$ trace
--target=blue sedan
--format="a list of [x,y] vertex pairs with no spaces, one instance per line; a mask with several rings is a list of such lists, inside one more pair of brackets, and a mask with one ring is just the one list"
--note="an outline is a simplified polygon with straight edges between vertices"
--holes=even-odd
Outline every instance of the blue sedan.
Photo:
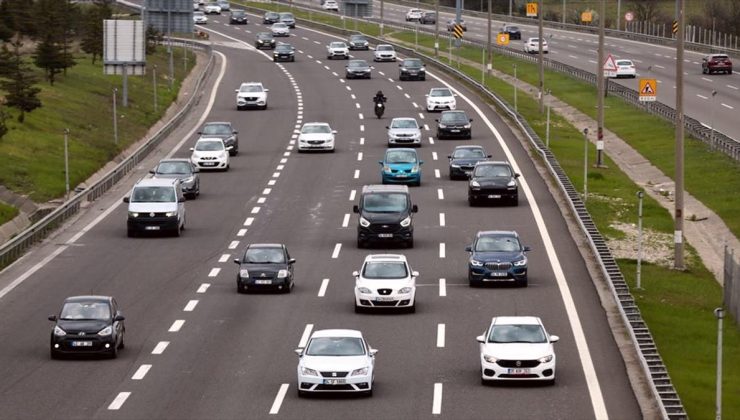
[[411,148],[395,148],[393,149],[387,149],[383,160],[378,162],[382,166],[381,173],[382,183],[385,184],[395,183],[408,184],[419,186],[421,182],[421,165],[423,162],[419,158],[416,150]]

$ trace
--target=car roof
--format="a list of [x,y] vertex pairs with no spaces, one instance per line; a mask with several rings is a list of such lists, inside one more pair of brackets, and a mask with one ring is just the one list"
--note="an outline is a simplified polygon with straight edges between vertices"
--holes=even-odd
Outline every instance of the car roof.
[[519,236],[517,232],[516,231],[498,230],[489,230],[485,231],[480,231],[476,233],[476,238],[478,238],[482,236],[514,236],[518,238]]
[[190,159],[186,158],[167,158],[165,159],[161,159],[158,164],[160,164],[166,162],[181,162],[190,163]]
[[327,329],[323,330],[317,330],[312,333],[311,338],[326,337],[351,337],[362,338],[362,334],[359,330],[343,329]]
[[394,152],[412,152],[415,154],[417,154],[417,150],[414,148],[389,148],[387,149],[386,150],[386,154]]
[[248,245],[248,248],[283,248],[284,246],[283,244],[275,243],[254,243]]
[[391,120],[393,121],[398,120],[412,120],[416,121],[417,120],[413,117],[395,117]]
[[367,185],[363,186],[362,193],[381,192],[397,192],[404,193],[408,194],[409,190],[407,185],[382,185],[376,184],[374,185]]
[[407,261],[406,257],[401,254],[371,254],[366,256],[365,262],[374,261]]
[[79,296],[73,296],[65,298],[65,302],[83,302],[87,301],[104,302],[110,302],[113,298],[109,296],[95,295],[81,295]]
[[225,124],[232,125],[232,123],[231,122],[219,121],[210,121],[212,122],[208,122],[204,123],[204,126],[209,125],[216,125]]
[[242,82],[240,86],[250,85],[257,85],[262,86],[262,83],[260,82]]
[[480,145],[460,145],[462,146],[457,146],[452,150],[467,149],[484,149],[484,147]]
[[501,165],[512,166],[506,161],[482,161],[477,164],[482,166],[485,165],[492,165],[490,166],[497,165]]
[[709,57],[718,58],[728,58],[730,57],[726,54],[711,54],[707,56]]
[[203,141],[217,141],[223,143],[223,141],[221,138],[217,137],[201,137],[195,142],[197,143]]
[[316,125],[330,125],[326,122],[307,122],[303,124],[303,126]]
[[430,91],[441,90],[446,90],[450,92],[451,92],[451,89],[447,87],[434,87],[430,89]]
[[497,317],[493,317],[491,323],[497,325],[542,325],[540,318],[535,316],[499,316]]
[[172,186],[180,181],[172,178],[145,178],[138,181],[134,186],[134,188],[139,187],[145,187],[160,186],[158,187],[167,186]]

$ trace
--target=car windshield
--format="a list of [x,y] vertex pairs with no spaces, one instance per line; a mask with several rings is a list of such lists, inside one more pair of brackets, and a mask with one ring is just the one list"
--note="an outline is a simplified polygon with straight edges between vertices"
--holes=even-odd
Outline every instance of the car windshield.
[[249,248],[246,252],[242,262],[248,263],[263,264],[276,264],[285,263],[285,257],[282,248]]
[[513,236],[481,236],[476,242],[474,250],[480,252],[514,252],[522,250],[520,244],[517,238]]
[[194,16],[199,17],[203,17],[204,15],[204,13],[199,11],[195,11],[194,14]]
[[331,129],[328,125],[320,124],[310,125],[304,125],[301,131],[302,134],[313,134],[317,133],[326,134],[331,133]]
[[289,45],[285,44],[279,44],[276,48],[276,50],[283,51],[292,51],[293,49],[293,47]]
[[189,174],[193,171],[189,162],[177,162],[161,162],[158,166],[156,170],[156,174],[183,174],[181,175]]
[[223,142],[219,141],[198,141],[194,149],[197,151],[219,151],[224,150],[224,146]]
[[542,327],[539,325],[497,325],[492,328],[488,338],[488,342],[493,343],[546,343],[547,339]]
[[130,201],[133,202],[176,202],[175,192],[172,187],[164,187],[149,186],[145,187],[135,187]]
[[244,85],[240,86],[240,92],[262,92],[262,87],[258,85]]
[[353,337],[317,337],[311,339],[306,350],[305,354],[309,356],[360,356],[365,354],[365,349],[361,338]]
[[404,151],[396,150],[394,151],[389,151],[386,155],[386,163],[417,163],[417,154],[413,151]]
[[240,17],[245,15],[246,14],[245,11],[241,10],[235,10],[233,11],[232,11],[231,15],[235,17]]
[[280,13],[280,15],[279,15],[281,19],[294,19],[294,18],[293,14],[288,12],[283,12],[285,13]]
[[346,47],[345,43],[343,42],[331,42],[330,45],[331,48],[342,48]]
[[357,42],[358,41],[365,41],[365,37],[361,35],[352,35],[351,37],[350,35],[350,40],[353,41]]
[[272,26],[273,29],[278,28],[276,29],[287,28],[287,27],[288,26],[283,23],[277,22],[279,23],[274,23]]
[[482,165],[476,167],[474,173],[475,177],[489,178],[498,177],[511,177],[512,173],[509,167],[504,165]]
[[348,63],[348,67],[357,68],[363,68],[368,67],[368,65],[366,61],[362,60],[352,60]]
[[368,212],[387,213],[396,213],[404,211],[407,206],[407,198],[405,194],[399,193],[373,193],[365,195],[363,202],[363,209]]
[[391,128],[400,128],[411,129],[418,128],[418,125],[415,119],[394,119],[391,124]]
[[389,45],[380,45],[376,47],[376,51],[393,51],[393,47]]
[[453,155],[453,158],[485,158],[486,156],[485,152],[481,149],[477,148],[462,148],[456,150]]
[[68,302],[64,304],[61,312],[60,319],[65,320],[109,320],[111,317],[111,312],[109,304],[106,302]]
[[366,279],[393,279],[406,278],[408,275],[408,271],[405,263],[398,261],[400,262],[369,262],[363,267],[362,277]]
[[710,58],[710,59],[719,60],[725,60],[730,58],[726,55],[715,55],[711,57]]
[[408,59],[403,61],[403,66],[406,67],[421,67],[422,65],[421,61],[417,59]]
[[258,33],[257,37],[259,38],[257,39],[270,39],[272,38],[272,34],[271,33],[261,32],[263,33]]
[[228,134],[228,135],[232,134],[232,130],[230,124],[205,124],[201,133],[211,135],[221,135]]
[[511,27],[507,27],[507,30],[511,32],[515,32],[519,31],[519,28],[515,26],[509,26]]
[[629,66],[633,65],[632,61],[626,60],[617,60],[616,63],[617,65],[624,66]]
[[275,12],[267,12],[265,15],[266,18],[279,18],[279,14]]
[[440,118],[440,123],[468,123],[469,121],[467,115],[463,112],[443,112]]
[[431,98],[432,97],[446,97],[453,96],[449,89],[432,89],[430,93]]

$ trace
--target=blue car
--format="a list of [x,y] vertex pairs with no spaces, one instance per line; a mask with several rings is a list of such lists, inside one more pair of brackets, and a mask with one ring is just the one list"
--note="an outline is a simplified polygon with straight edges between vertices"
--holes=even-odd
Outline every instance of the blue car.
[[465,248],[470,254],[468,265],[468,275],[470,287],[479,286],[488,283],[513,283],[519,286],[526,287],[528,282],[527,271],[527,258],[525,253],[530,251],[530,247],[521,245],[517,231],[479,231],[472,245]]
[[387,149],[383,160],[378,162],[382,167],[381,172],[382,184],[389,184],[394,183],[409,184],[419,186],[421,182],[421,165],[423,162],[419,158],[416,150],[411,148],[395,148],[393,149]]

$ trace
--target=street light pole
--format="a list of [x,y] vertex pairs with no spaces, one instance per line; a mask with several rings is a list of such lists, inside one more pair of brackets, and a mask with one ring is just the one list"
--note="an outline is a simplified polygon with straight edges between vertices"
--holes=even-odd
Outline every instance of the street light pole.
[[514,104],[515,112],[518,112],[517,103],[517,87],[518,83],[517,76],[517,65],[513,63],[514,77]]
[[69,179],[69,169],[68,146],[68,141],[69,129],[65,128],[64,131],[64,149],[65,181],[65,201],[69,199],[70,190]]
[[153,94],[154,102],[153,100],[154,108],[154,112],[157,113],[158,111],[157,87],[157,83],[156,74],[157,67],[155,64],[153,67],[153,78],[152,76],[153,84]]
[[550,110],[551,106],[550,101],[551,90],[547,89],[545,93],[547,97],[546,116],[546,147],[549,148],[550,136]]
[[563,0],[562,17],[562,23],[565,24],[566,22],[566,0]]
[[713,90],[711,94],[712,100],[710,114],[710,122],[711,126],[710,135],[710,146],[714,148],[714,134],[715,130],[714,125],[715,103],[716,103],[715,98],[717,94],[717,90]]
[[641,272],[642,250],[642,232],[643,210],[643,203],[644,191],[637,191],[638,203],[638,244],[637,259],[636,282],[636,289],[641,289]]
[[605,6],[606,0],[601,0],[599,19],[599,25],[597,69],[597,130],[597,158],[596,167],[603,167],[603,156],[604,143],[603,139],[604,111],[605,81],[603,68],[604,64],[604,56],[605,16]]
[[117,116],[117,90],[115,87],[113,90],[113,122],[114,140],[114,144],[118,145],[118,137]]
[[721,420],[722,414],[722,363],[723,329],[723,323],[724,311],[722,307],[719,307],[714,310],[715,315],[718,320],[717,356],[717,366],[716,389],[716,419]]
[[683,227],[684,193],[684,125],[683,88],[684,46],[684,0],[677,0],[678,24],[678,30],[676,36],[677,45],[676,60],[676,90],[675,155],[675,184],[674,237],[674,269],[681,270],[685,269],[684,260]]
[[[379,37],[382,39],[384,36],[383,32],[384,28],[384,0],[380,0],[380,14]],[[439,0],[437,0],[438,4]],[[437,3],[437,7],[438,9],[438,5]],[[437,18],[438,20],[438,15]]]
[[439,40],[438,42],[439,36],[439,0],[436,0],[435,5],[435,40],[434,45],[435,53],[435,57],[438,57],[439,47]]
[[588,194],[587,186],[588,166],[588,128],[584,128],[583,132],[584,136],[584,186],[583,201],[586,202]]
[[618,32],[620,30],[621,22],[621,0],[617,0],[617,11],[616,28]]
[[539,66],[539,110],[540,114],[544,113],[544,60],[543,41],[544,43],[543,34],[543,17],[544,13],[543,6],[543,0],[539,0],[538,13],[538,26],[539,48],[538,62]]
[[492,5],[492,0],[488,0],[487,8],[487,53],[486,68],[488,73],[490,74],[492,69],[492,43],[491,45],[492,39],[492,11],[491,13]]

